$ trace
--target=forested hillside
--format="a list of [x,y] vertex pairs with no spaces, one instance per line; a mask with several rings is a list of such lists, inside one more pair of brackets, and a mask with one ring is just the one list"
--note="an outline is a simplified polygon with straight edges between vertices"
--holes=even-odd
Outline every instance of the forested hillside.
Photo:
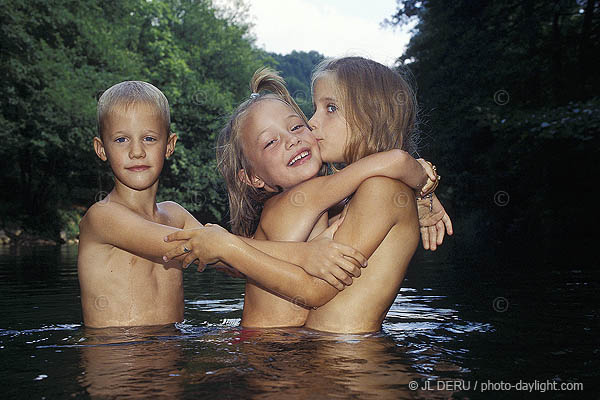
[[169,99],[172,110],[172,130],[180,135],[176,151],[163,171],[159,198],[176,200],[204,221],[223,221],[226,201],[215,166],[214,139],[224,120],[235,105],[248,95],[248,81],[253,71],[269,57],[254,48],[246,25],[236,19],[235,12],[214,9],[208,1],[156,1],[130,0],[114,2],[80,1],[6,1],[0,2],[1,44],[0,117],[2,144],[0,148],[2,191],[1,220],[7,232],[19,228],[54,239],[63,228],[69,237],[77,235],[77,222],[83,211],[113,188],[108,166],[100,162],[93,153],[92,139],[96,132],[95,108],[97,99],[103,90],[122,80],[145,80],[159,87]]
[[286,81],[288,89],[305,114],[309,117],[312,115],[312,109],[311,90],[310,85],[312,72],[315,66],[324,59],[324,56],[315,51],[305,52],[292,51],[290,54],[284,55],[269,53],[275,62],[268,63],[279,71]]

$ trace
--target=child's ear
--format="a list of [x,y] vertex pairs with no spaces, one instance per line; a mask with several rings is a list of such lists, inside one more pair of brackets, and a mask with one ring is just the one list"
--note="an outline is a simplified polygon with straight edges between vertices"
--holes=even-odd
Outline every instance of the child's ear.
[[252,186],[256,188],[264,188],[265,184],[263,180],[256,176],[254,176],[251,178],[247,175],[244,169],[240,169],[238,172],[238,178],[243,182],[250,186]]
[[167,141],[167,145],[166,152],[165,156],[167,159],[173,154],[178,137],[175,133],[170,133],[170,134]]
[[94,137],[93,141],[94,147],[94,149],[97,155],[102,161],[106,161],[108,159],[107,158],[102,140],[98,137]]

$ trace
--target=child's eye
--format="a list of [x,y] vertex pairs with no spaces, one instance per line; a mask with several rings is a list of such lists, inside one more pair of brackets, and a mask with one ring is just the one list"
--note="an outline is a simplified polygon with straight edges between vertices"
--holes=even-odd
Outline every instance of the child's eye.
[[126,138],[121,137],[114,140],[116,141],[114,142],[119,143],[124,143],[126,140]]
[[327,112],[332,113],[336,111],[337,111],[337,106],[333,105],[334,104],[330,104],[328,105],[327,106]]
[[148,142],[155,142],[157,139],[153,137],[149,136],[147,137],[145,137],[144,140]]
[[265,149],[277,141],[274,139],[272,140],[271,140],[266,144],[264,148],[265,148]]

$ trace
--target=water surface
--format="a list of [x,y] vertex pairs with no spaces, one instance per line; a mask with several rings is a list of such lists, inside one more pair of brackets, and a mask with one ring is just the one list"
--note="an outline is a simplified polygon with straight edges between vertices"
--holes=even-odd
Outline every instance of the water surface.
[[[584,391],[559,390],[543,393],[547,398],[596,398],[592,384],[599,376],[599,309],[595,295],[599,289],[597,269],[582,265],[533,266],[464,257],[418,253],[379,333],[366,335],[335,335],[300,329],[247,330],[238,327],[243,303],[243,282],[214,271],[185,273],[185,321],[175,326],[105,330],[92,330],[83,328],[76,270],[77,247],[0,248],[0,349],[5,398],[232,398],[372,398],[376,399],[427,398],[495,398],[540,396],[541,390],[492,389],[491,385],[552,382],[584,385]],[[488,390],[482,392],[482,385],[488,383]]]

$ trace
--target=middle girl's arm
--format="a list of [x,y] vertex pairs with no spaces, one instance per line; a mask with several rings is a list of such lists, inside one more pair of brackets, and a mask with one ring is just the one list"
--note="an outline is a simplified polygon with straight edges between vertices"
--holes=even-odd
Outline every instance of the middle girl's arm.
[[[201,265],[210,264],[221,261],[233,267],[260,285],[294,302],[310,307],[318,307],[326,303],[338,293],[338,289],[321,279],[308,274],[300,267],[285,261],[274,258],[250,245],[239,237],[230,233],[218,225],[206,224],[203,228],[181,231],[169,235],[169,240],[185,240],[185,246],[191,250],[187,257],[197,259]],[[182,254],[178,249],[169,252],[168,258]],[[367,262],[363,256],[359,255],[360,262]]]

